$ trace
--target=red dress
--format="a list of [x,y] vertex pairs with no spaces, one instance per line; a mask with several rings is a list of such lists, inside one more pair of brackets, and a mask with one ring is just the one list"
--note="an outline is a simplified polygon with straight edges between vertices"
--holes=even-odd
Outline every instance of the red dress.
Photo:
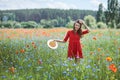
[[[80,42],[80,37],[76,32],[75,34],[73,30],[69,30],[71,31],[68,31],[64,39],[64,41],[67,41],[69,37],[68,53],[68,56],[66,57],[71,58],[83,58],[82,52],[82,48]],[[85,34],[89,32],[90,31],[86,30],[81,33],[84,34]]]

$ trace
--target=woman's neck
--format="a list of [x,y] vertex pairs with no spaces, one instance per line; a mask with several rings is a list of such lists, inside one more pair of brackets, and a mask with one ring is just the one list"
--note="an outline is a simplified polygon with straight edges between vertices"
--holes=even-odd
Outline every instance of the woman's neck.
[[75,34],[77,31],[78,30],[74,30]]

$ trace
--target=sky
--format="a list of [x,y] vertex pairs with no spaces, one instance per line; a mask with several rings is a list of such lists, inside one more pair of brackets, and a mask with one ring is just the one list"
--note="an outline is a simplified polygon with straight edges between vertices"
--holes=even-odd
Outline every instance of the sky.
[[60,9],[74,9],[89,10],[98,10],[98,7],[100,3],[102,3],[105,9],[106,7],[107,9],[107,0],[0,0],[0,10],[8,10],[13,9],[11,10],[18,9],[36,9],[45,8]]

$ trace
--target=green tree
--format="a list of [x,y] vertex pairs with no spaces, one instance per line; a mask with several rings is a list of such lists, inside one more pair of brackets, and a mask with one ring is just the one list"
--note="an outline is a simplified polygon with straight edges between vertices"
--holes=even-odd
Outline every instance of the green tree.
[[120,1],[119,4],[119,15],[118,22],[120,22]]
[[118,0],[108,0],[108,16],[106,17],[108,17],[107,21],[113,23],[111,24],[116,24],[113,26],[115,29],[116,25],[117,23],[118,25],[119,13],[119,9]]
[[0,21],[2,21],[2,11],[0,9]]
[[103,9],[103,4],[101,4],[103,3],[99,4],[99,8],[97,12],[97,22],[105,22],[105,17]]
[[65,19],[61,18],[62,17],[57,17],[57,22],[58,20],[59,27],[64,27],[65,25]]
[[58,27],[59,24],[58,23],[57,19],[53,19],[52,21],[51,19],[51,22],[54,27]]
[[84,19],[87,25],[92,28],[96,28],[96,21],[95,17],[94,17],[90,15],[86,16],[85,15]]
[[72,20],[70,16],[68,16],[66,20],[67,23],[71,21]]
[[44,28],[50,28],[54,27],[54,20],[48,20],[42,19],[40,22],[40,23],[43,27]]
[[73,28],[74,22],[75,21],[71,21],[67,23],[66,26],[68,28]]
[[21,26],[24,28],[37,28],[38,26],[38,24],[34,21],[30,21],[26,22],[21,22]]
[[15,14],[11,13],[2,13],[2,18],[1,16],[2,21],[9,21],[7,20],[15,21]]
[[97,24],[97,28],[103,29],[107,28],[107,25],[106,24],[102,22],[98,22]]

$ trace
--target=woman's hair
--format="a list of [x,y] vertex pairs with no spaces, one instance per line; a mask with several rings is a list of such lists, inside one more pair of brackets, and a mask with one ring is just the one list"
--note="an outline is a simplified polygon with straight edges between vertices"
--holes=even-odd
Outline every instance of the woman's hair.
[[76,20],[73,26],[73,30],[75,31],[75,25],[76,23],[80,24],[80,27],[77,32],[81,39],[82,35],[82,28],[81,30],[82,24],[78,21],[80,20]]

